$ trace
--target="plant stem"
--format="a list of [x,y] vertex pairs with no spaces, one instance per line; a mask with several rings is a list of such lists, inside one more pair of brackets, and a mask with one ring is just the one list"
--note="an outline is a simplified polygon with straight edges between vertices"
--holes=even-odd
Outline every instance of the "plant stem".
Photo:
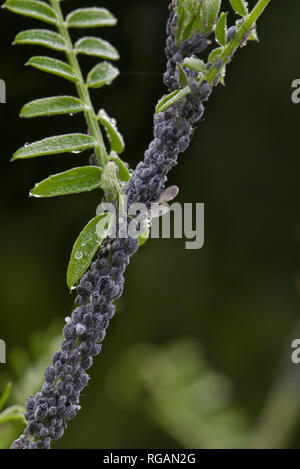
[[76,86],[79,97],[85,105],[84,114],[91,136],[95,138],[96,142],[95,149],[95,153],[98,161],[101,167],[105,168],[108,158],[103,138],[93,106],[88,89],[85,83],[77,58],[76,54],[74,51],[72,41],[69,33],[64,21],[64,19],[59,2],[61,0],[49,0],[56,13],[58,22],[57,28],[62,37],[65,39],[67,46],[66,56],[70,65],[73,69],[78,79]]

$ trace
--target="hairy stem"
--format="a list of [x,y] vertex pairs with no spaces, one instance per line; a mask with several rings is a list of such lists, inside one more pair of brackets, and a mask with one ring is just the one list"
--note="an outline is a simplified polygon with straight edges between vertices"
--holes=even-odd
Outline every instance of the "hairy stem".
[[84,114],[91,136],[95,138],[96,142],[95,149],[95,153],[100,166],[104,168],[108,160],[107,153],[102,135],[87,86],[86,85],[77,58],[76,54],[74,51],[71,38],[67,28],[66,28],[59,0],[50,0],[50,2],[57,15],[58,23],[57,30],[65,40],[67,44],[66,56],[70,65],[73,69],[78,79],[76,86],[79,97],[85,104]]

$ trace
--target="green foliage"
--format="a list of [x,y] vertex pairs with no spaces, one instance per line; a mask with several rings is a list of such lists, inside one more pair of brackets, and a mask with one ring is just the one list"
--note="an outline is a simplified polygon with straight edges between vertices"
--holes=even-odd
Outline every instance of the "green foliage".
[[30,335],[26,349],[20,346],[10,348],[8,357],[9,367],[0,368],[0,383],[8,382],[0,397],[0,449],[7,449],[11,443],[24,429],[25,423],[24,414],[25,410],[22,404],[30,394],[34,394],[39,391],[43,383],[43,372],[46,366],[49,365],[49,357],[59,348],[61,341],[60,327],[56,323],[44,330],[35,331]]
[[70,289],[76,284],[88,268],[99,247],[111,232],[112,227],[115,220],[113,214],[102,214],[92,219],[86,226],[80,234],[75,243],[72,252],[67,274],[67,283]]
[[[44,1],[28,0],[6,0],[4,7],[13,12],[46,22],[56,27],[56,31],[45,29],[33,29],[21,32],[16,36],[14,44],[22,44],[39,45],[57,51],[65,53],[65,60],[44,56],[36,56],[29,59],[28,65],[44,72],[58,76],[74,83],[79,97],[69,96],[56,96],[34,100],[23,107],[21,111],[21,117],[28,118],[58,115],[71,115],[84,112],[89,134],[77,133],[50,137],[24,146],[14,154],[12,160],[64,153],[79,153],[85,150],[93,150],[100,167],[85,167],[77,168],[52,176],[36,185],[30,194],[37,197],[49,197],[77,193],[101,188],[116,199],[119,186],[131,177],[127,167],[116,155],[124,150],[124,141],[113,120],[102,110],[97,114],[94,109],[87,88],[98,88],[112,83],[119,74],[119,70],[107,61],[119,59],[119,53],[110,43],[100,37],[80,37],[73,46],[69,29],[93,28],[113,26],[118,22],[115,16],[105,8],[80,8],[69,13],[64,20],[59,0]],[[78,249],[75,242],[68,272],[68,283],[70,287],[79,279],[78,275],[87,268],[96,250],[104,239],[102,236],[90,236],[88,246],[90,251],[84,250],[84,261],[74,263],[75,255]],[[94,67],[84,79],[78,60],[79,54],[105,59]],[[101,125],[107,135],[111,150],[107,152],[102,135]],[[85,234],[81,233],[79,239]]]
[[195,57],[188,57],[190,58],[185,58],[183,62],[183,66],[195,71],[199,73],[205,74],[207,70],[205,63],[201,60]]
[[109,26],[113,26],[117,24],[117,19],[107,10],[103,8],[82,8],[74,11],[67,16],[66,21],[67,27],[72,28],[89,28]]
[[7,0],[4,5],[7,9],[15,13],[25,15],[48,23],[56,25],[57,23],[57,17],[55,11],[49,5],[44,2],[33,0]]
[[13,156],[13,160],[18,159],[28,158],[46,155],[51,155],[68,152],[80,152],[93,147],[95,143],[94,138],[87,135],[81,134],[69,134],[56,137],[52,137],[48,138],[42,140],[31,144],[27,144],[16,152]]
[[178,26],[176,32],[176,41],[178,45],[185,40],[191,38],[194,34],[199,32],[206,36],[210,34],[213,28],[220,9],[221,0],[178,0],[177,5]]
[[71,66],[64,62],[60,60],[49,57],[43,56],[32,57],[26,64],[31,66],[42,71],[56,75],[60,77],[74,82],[78,81],[78,77],[76,75],[74,70]]
[[[39,184],[33,189],[32,195],[48,197],[101,188],[110,201],[116,202],[130,176],[129,168],[116,156],[124,150],[124,141],[113,120],[102,109],[97,115],[92,104],[88,88],[98,88],[112,83],[119,74],[118,69],[107,61],[119,59],[118,51],[107,41],[98,37],[81,37],[73,46],[69,29],[91,28],[113,26],[118,21],[106,8],[81,8],[71,12],[64,19],[59,0],[40,1],[32,0],[7,0],[4,5],[8,10],[46,22],[56,27],[56,32],[45,29],[36,29],[20,32],[15,39],[15,44],[34,44],[65,53],[65,61],[53,57],[41,56],[32,57],[27,64],[37,69],[60,77],[74,83],[79,97],[60,96],[38,99],[27,104],[21,109],[21,116],[28,118],[64,114],[84,113],[88,130],[87,134],[77,133],[50,137],[24,146],[13,155],[12,160],[64,153],[78,153],[87,150],[92,150],[102,171],[93,177],[84,169],[80,172],[78,167],[72,171],[53,176]],[[254,28],[257,19],[271,0],[259,0],[253,11],[248,16],[245,0],[231,0],[232,7],[244,19],[237,22],[237,32],[235,37],[227,44],[227,13],[223,12],[219,15],[222,0],[174,0],[173,5],[176,10],[178,21],[175,33],[177,45],[197,33],[209,36],[215,27],[216,39],[221,46],[210,54],[211,67],[207,68],[205,64],[196,58],[187,59],[182,66],[178,65],[181,88],[162,98],[156,107],[156,113],[163,111],[191,93],[184,67],[189,67],[198,72],[196,83],[199,87],[205,79],[210,85],[215,85],[224,80],[225,68],[234,53],[245,40],[246,33],[254,39]],[[106,59],[97,64],[84,79],[78,60],[79,54]],[[102,127],[108,137],[110,149],[106,149],[102,133]],[[92,237],[95,243],[91,253],[99,247],[99,240]],[[93,256],[87,254],[85,268],[87,263]],[[74,280],[77,276],[73,274],[71,284],[74,285]]]
[[241,17],[247,16],[248,12],[247,4],[245,0],[230,0],[231,5],[232,7],[238,15],[243,16]]
[[128,182],[130,178],[130,172],[128,164],[121,160],[118,156],[118,155],[113,152],[109,155],[109,159],[115,162],[118,168],[118,175],[119,179],[123,182]]
[[163,97],[158,103],[155,109],[155,113],[157,114],[173,105],[174,104],[185,97],[189,92],[189,89],[187,90],[188,87],[182,89],[176,90],[168,95]]
[[[194,58],[186,60],[184,65],[189,67],[199,72],[196,82],[199,87],[205,81],[212,86],[216,86],[220,83],[224,84],[224,78],[226,70],[226,66],[240,46],[244,45],[249,40],[257,40],[256,27],[256,22],[263,12],[271,0],[259,0],[249,15],[245,0],[232,0],[231,4],[234,9],[243,19],[238,19],[235,25],[237,29],[235,36],[228,42],[227,39],[227,12],[221,12],[219,16],[220,4],[215,0],[199,2],[195,0],[178,0],[177,7],[177,12],[179,20],[179,24],[177,30],[177,41],[178,45],[185,39],[189,38],[196,32],[201,32],[208,35],[213,29],[216,22],[215,32],[216,40],[221,47],[212,50],[209,56],[208,62],[211,66],[204,69],[199,62],[200,70],[196,69],[196,63]],[[184,87],[169,94],[159,101],[156,107],[156,113],[163,111],[176,103],[192,92],[191,88],[186,84]],[[202,25],[200,19],[203,13],[205,18],[209,18],[208,22]]]
[[216,38],[219,44],[223,46],[225,46],[227,41],[226,39],[227,33],[227,17],[228,13],[222,12],[217,23],[216,28]]
[[25,44],[38,45],[42,46],[59,51],[67,51],[67,45],[63,37],[56,33],[52,31],[40,29],[35,29],[33,30],[27,30],[22,32],[17,35],[14,41],[14,44]]
[[108,62],[104,61],[97,65],[92,69],[88,75],[87,79],[87,83],[88,87],[93,88],[97,88],[101,87],[105,85],[109,85],[116,79],[119,74],[119,70]]
[[24,106],[21,111],[20,116],[22,117],[29,118],[62,114],[72,114],[83,111],[84,105],[80,99],[74,97],[66,96],[57,96],[59,97],[45,98],[36,100],[29,103]]
[[138,240],[139,246],[140,247],[146,243],[146,242],[149,238],[150,232],[150,228],[148,227],[146,227],[145,231],[138,236]]
[[191,339],[182,339],[161,347],[151,344],[141,344],[132,348],[118,364],[109,377],[109,391],[118,403],[143,410],[149,418],[171,435],[180,445],[186,448],[238,448],[243,446],[249,431],[247,420],[242,410],[234,405],[231,384],[228,379],[214,370],[206,361],[197,343]]
[[75,47],[75,51],[77,54],[81,54],[98,57],[111,60],[119,60],[119,54],[117,50],[108,42],[98,38],[94,37],[85,37],[76,42]]
[[99,111],[98,118],[100,122],[106,130],[107,136],[109,140],[111,148],[111,152],[112,150],[118,154],[123,152],[124,148],[125,147],[123,138],[116,126],[116,121],[108,116],[106,112],[103,109]]
[[30,195],[37,197],[52,197],[73,194],[93,190],[101,186],[101,179],[103,170],[99,167],[87,166],[83,167],[75,168],[59,174],[51,176],[45,180],[36,185],[35,188],[31,191]]

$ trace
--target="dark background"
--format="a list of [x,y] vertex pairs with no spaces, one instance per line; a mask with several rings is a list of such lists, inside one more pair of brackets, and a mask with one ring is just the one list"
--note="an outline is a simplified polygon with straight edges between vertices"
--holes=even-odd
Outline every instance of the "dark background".
[[[133,346],[145,342],[163,345],[185,336],[199,343],[210,366],[230,378],[234,390],[233,399],[247,414],[252,423],[258,418],[280,373],[282,361],[289,361],[291,338],[297,338],[297,325],[300,309],[297,281],[300,264],[299,197],[300,160],[298,155],[300,107],[291,103],[291,82],[300,76],[300,62],[298,57],[300,4],[296,0],[285,2],[273,0],[258,24],[260,43],[251,43],[238,52],[228,70],[225,89],[221,86],[214,92],[190,147],[170,176],[170,182],[181,188],[178,202],[205,202],[205,246],[199,251],[184,250],[184,240],[150,240],[134,258],[126,273],[126,287],[115,318],[112,323],[101,354],[93,364],[91,384],[84,393],[81,413],[70,425],[64,437],[55,447],[66,448],[100,448],[177,447],[181,444],[140,409],[122,406],[112,396],[108,385],[111,370]],[[41,26],[35,21],[1,10],[1,56],[0,77],[7,83],[7,104],[0,104],[1,150],[0,312],[0,337],[7,341],[8,363],[1,366],[3,387],[6,375],[13,374],[9,351],[23,347],[26,351],[33,331],[46,329],[55,320],[61,328],[65,317],[70,314],[73,298],[69,293],[65,281],[66,269],[72,245],[80,230],[93,215],[100,197],[98,192],[51,200],[28,199],[28,193],[35,183],[46,177],[87,161],[88,155],[45,157],[9,164],[11,155],[25,143],[61,133],[84,131],[84,122],[81,116],[25,120],[17,118],[22,105],[33,99],[61,94],[74,93],[72,85],[62,79],[22,66],[33,55],[53,55],[50,50],[24,46],[12,47],[11,43],[19,30]],[[121,53],[120,69],[123,73],[112,86],[93,92],[94,103],[116,118],[126,141],[125,158],[133,168],[142,157],[152,134],[152,117],[154,106],[163,93],[162,76],[165,64],[164,47],[168,0],[104,0],[85,4],[106,6],[119,18],[118,27],[96,31],[114,44]],[[300,447],[299,425],[296,420],[292,436],[285,445]],[[80,1],[62,2],[66,12],[85,3]],[[88,71],[96,61],[83,58],[83,68]],[[280,408],[284,415],[290,403],[287,398]],[[294,367],[294,375],[300,374],[300,368]],[[148,76],[131,72],[151,72]]]

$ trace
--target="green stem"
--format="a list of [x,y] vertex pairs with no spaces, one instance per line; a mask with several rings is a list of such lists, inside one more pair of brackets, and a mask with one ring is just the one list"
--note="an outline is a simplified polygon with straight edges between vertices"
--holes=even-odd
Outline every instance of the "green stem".
[[57,15],[58,23],[57,27],[58,31],[65,40],[67,44],[66,56],[70,65],[73,69],[78,79],[76,84],[78,95],[85,105],[84,113],[87,125],[89,129],[91,136],[95,138],[96,142],[95,149],[95,153],[100,166],[104,168],[108,160],[107,153],[102,135],[95,112],[93,107],[88,88],[85,83],[73,46],[71,38],[65,23],[61,8],[59,4],[60,0],[50,0],[50,2]]

